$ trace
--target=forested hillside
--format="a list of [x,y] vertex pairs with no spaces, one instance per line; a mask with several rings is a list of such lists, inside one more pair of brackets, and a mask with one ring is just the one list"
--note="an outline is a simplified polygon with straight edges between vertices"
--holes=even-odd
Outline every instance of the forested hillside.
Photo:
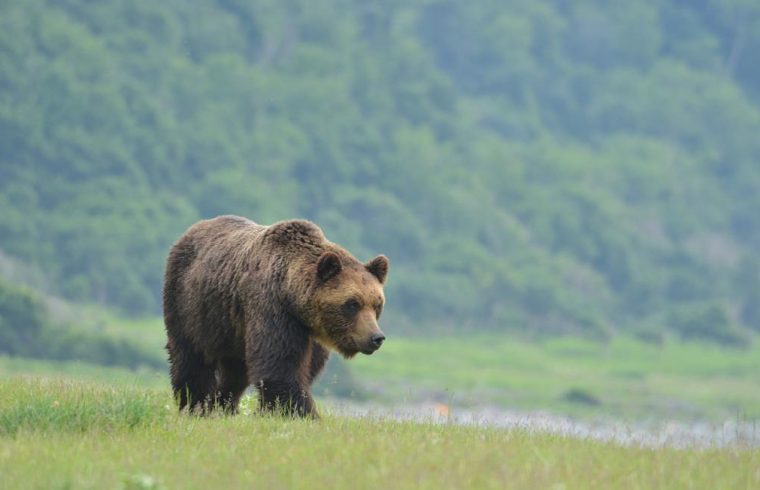
[[393,333],[486,329],[605,336],[625,330],[656,337],[662,332],[742,344],[751,330],[760,330],[760,67],[760,2],[745,0],[645,0],[633,2],[501,0],[445,1],[281,0],[151,1],[0,0],[0,251],[43,275],[50,291],[77,301],[105,303],[135,314],[158,313],[163,262],[173,240],[194,220],[226,213],[241,214],[263,223],[296,216],[311,219],[363,260],[382,252],[391,258],[386,330]]

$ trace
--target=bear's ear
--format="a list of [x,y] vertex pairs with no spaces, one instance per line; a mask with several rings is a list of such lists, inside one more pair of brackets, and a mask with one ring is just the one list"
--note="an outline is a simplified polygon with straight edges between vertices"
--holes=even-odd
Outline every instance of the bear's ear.
[[367,263],[365,266],[369,272],[373,274],[378,280],[382,284],[384,284],[388,271],[389,267],[389,259],[383,255],[379,255]]
[[317,264],[317,276],[320,281],[325,282],[340,273],[342,269],[342,264],[338,255],[332,252],[325,252],[320,257]]

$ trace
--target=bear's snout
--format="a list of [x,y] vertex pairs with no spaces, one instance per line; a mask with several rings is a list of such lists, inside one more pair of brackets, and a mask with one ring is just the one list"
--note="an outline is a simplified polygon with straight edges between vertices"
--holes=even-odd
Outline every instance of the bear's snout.
[[383,342],[384,342],[385,338],[384,334],[380,333],[379,333],[372,335],[371,340],[372,344],[376,346],[379,349]]
[[379,331],[372,334],[366,342],[362,349],[362,353],[368,355],[372,354],[380,348],[386,338],[384,334],[380,331]]

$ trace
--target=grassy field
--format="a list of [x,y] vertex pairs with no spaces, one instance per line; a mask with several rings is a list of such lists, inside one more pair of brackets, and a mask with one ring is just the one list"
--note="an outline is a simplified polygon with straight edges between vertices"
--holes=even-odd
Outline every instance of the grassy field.
[[355,378],[373,385],[376,393],[389,399],[414,399],[424,397],[466,405],[489,403],[520,409],[546,409],[578,416],[608,415],[617,418],[639,419],[648,417],[716,420],[736,417],[755,419],[760,417],[760,349],[757,345],[748,350],[726,349],[711,344],[670,342],[658,346],[620,337],[605,345],[580,339],[564,338],[541,342],[527,342],[491,335],[462,338],[444,338],[431,341],[416,339],[390,338],[379,352],[371,357],[359,357],[350,363]]
[[100,384],[11,376],[0,381],[0,480],[3,488],[476,488],[757,488],[760,484],[760,451],[737,447],[717,450],[626,448],[604,443],[524,432],[456,426],[447,424],[397,422],[384,420],[339,418],[328,414],[319,422],[293,420],[250,414],[247,407],[240,416],[202,419],[177,415],[167,390],[140,388],[113,388]]
[[155,371],[148,369],[134,371],[129,368],[102,366],[74,361],[60,361],[38,360],[10,357],[0,355],[0,377],[19,376],[27,376],[50,377],[100,383],[118,387],[133,387],[163,389],[169,387],[168,373]]
[[[541,409],[579,417],[609,417],[625,420],[674,418],[692,420],[756,419],[760,417],[760,344],[748,349],[726,349],[713,344],[668,342],[661,345],[649,344],[619,336],[606,345],[576,338],[564,338],[531,342],[497,334],[428,339],[399,337],[389,330],[389,338],[380,351],[370,357],[362,356],[342,365],[336,358],[314,393],[319,394],[352,391],[345,388],[345,367],[349,370],[357,395],[391,403],[428,401],[467,406],[491,404],[510,409],[531,410]],[[166,387],[166,372],[131,372],[123,369],[94,367],[76,363],[54,363],[25,361],[0,357],[0,373],[62,373],[82,379],[117,383],[121,380],[146,387]],[[159,359],[165,359],[165,335],[161,318],[125,319],[103,310],[91,309],[81,315],[86,325],[106,334],[130,339]]]

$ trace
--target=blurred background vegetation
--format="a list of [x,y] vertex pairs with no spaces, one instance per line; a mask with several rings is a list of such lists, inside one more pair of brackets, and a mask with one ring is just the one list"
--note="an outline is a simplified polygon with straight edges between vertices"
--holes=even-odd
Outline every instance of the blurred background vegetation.
[[58,314],[52,298],[118,309],[120,316],[158,316],[163,264],[171,243],[194,221],[232,212],[265,224],[292,217],[310,218],[362,260],[383,252],[392,259],[385,329],[394,335],[465,334],[480,331],[536,338],[569,334],[607,342],[622,333],[656,343],[666,338],[699,339],[731,346],[748,346],[760,328],[760,13],[760,3],[748,0],[646,0],[611,4],[599,1],[455,0],[375,1],[345,0],[87,1],[0,0],[0,274],[0,352],[31,357],[82,358],[96,362],[151,365],[132,344],[77,327],[78,319]]

